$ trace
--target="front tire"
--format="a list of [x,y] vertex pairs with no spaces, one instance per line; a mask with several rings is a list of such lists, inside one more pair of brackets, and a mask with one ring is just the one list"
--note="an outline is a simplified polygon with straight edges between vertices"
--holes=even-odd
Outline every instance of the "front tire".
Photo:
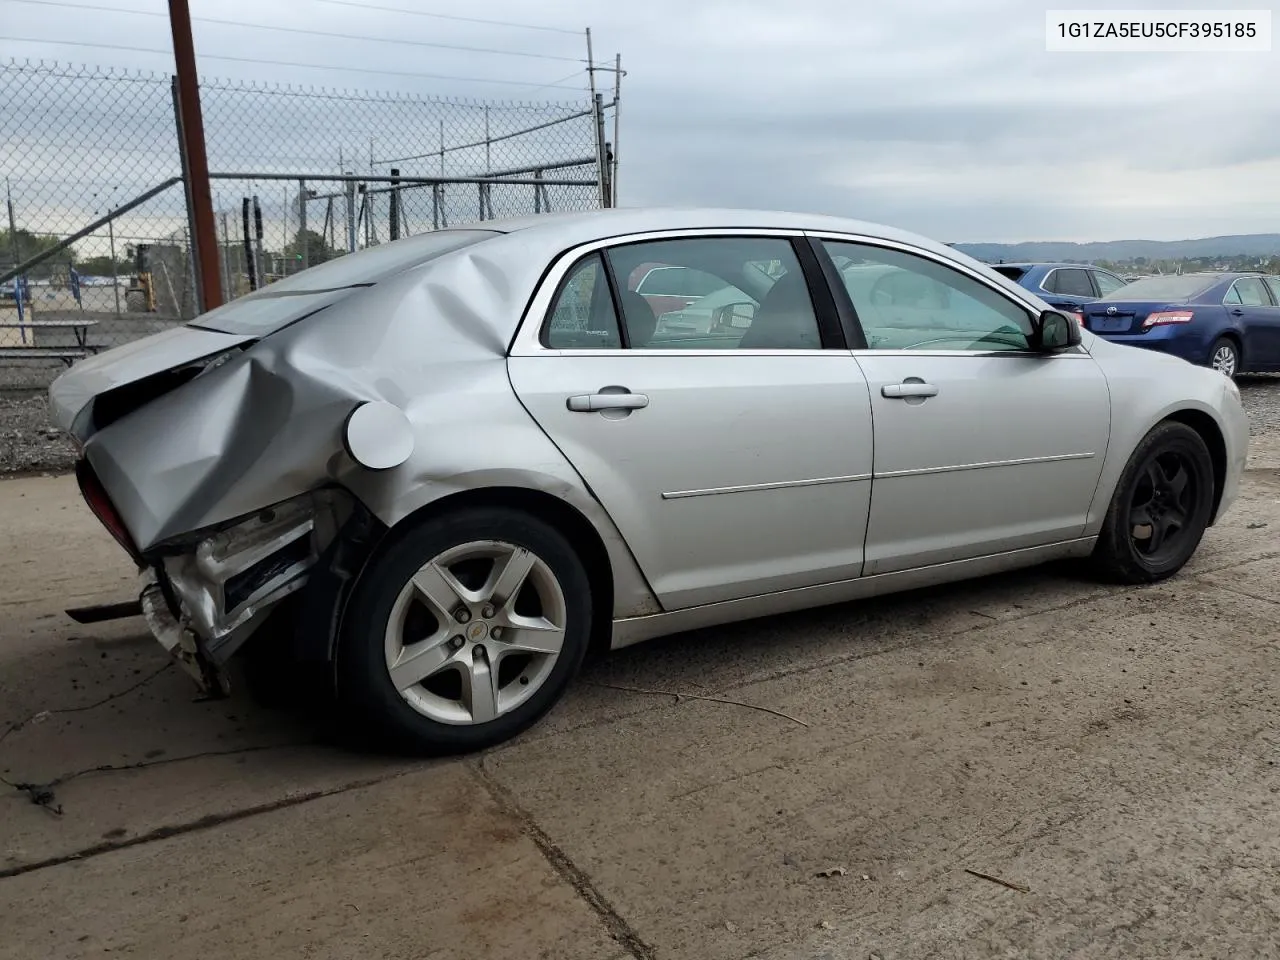
[[1105,579],[1126,584],[1142,584],[1160,581],[1180,571],[1197,548],[1211,517],[1216,483],[1211,458],[1205,443],[1196,431],[1179,422],[1167,421],[1155,426],[1137,446],[1118,483],[1093,555],[1093,566]]
[[492,746],[518,735],[539,720],[561,698],[587,652],[592,613],[589,581],[582,564],[567,539],[553,527],[519,510],[473,507],[427,521],[398,538],[361,574],[344,617],[335,666],[339,703],[369,731],[399,747],[430,754],[467,752]]

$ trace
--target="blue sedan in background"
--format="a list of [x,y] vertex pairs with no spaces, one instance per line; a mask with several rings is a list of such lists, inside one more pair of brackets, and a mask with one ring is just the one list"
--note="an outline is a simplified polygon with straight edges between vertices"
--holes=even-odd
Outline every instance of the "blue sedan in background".
[[1088,264],[1070,263],[1023,263],[990,264],[993,269],[1034,293],[1053,307],[1075,313],[1085,304],[1112,293],[1126,285],[1126,281],[1110,272]]
[[1199,365],[1210,366],[1233,378],[1237,373],[1280,371],[1280,277],[1249,273],[1198,273],[1147,277],[1083,307],[1083,324],[1088,330],[1112,342],[1164,351]]

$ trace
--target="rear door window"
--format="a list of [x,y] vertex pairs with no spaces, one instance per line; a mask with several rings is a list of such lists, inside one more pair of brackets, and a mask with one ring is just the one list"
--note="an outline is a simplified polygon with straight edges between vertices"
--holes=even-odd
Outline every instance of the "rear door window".
[[1087,297],[1094,297],[1095,293],[1087,271],[1083,269],[1067,268],[1062,268],[1054,271],[1052,278],[1054,282],[1053,287],[1049,288],[1053,292],[1068,296]]
[[603,264],[599,254],[592,254],[576,264],[563,281],[553,304],[543,335],[543,345],[553,349],[620,349],[621,339],[617,317]]
[[1280,305],[1280,277],[1266,277],[1265,282],[1272,295],[1273,299],[1277,305]]
[[[619,304],[630,347],[649,350],[823,349],[820,327],[803,272],[790,240],[774,237],[725,236],[663,240],[619,245],[608,250],[607,257],[618,286]],[[654,265],[646,272],[639,270],[645,264]]]

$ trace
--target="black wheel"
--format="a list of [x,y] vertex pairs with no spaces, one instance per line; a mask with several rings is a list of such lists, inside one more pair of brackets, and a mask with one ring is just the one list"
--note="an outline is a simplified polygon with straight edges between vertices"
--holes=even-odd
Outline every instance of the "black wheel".
[[1240,354],[1239,349],[1234,340],[1228,337],[1220,337],[1213,345],[1210,352],[1210,367],[1233,379],[1240,371]]
[[340,703],[373,733],[399,747],[432,754],[467,752],[503,742],[530,727],[560,699],[587,652],[592,610],[588,577],[572,546],[556,529],[523,512],[502,508],[471,508],[427,522],[401,536],[361,574],[344,617],[335,664],[335,681]]
[[1107,579],[1130,584],[1151,583],[1168,577],[1180,570],[1197,548],[1210,519],[1215,486],[1211,457],[1203,440],[1193,429],[1181,423],[1165,422],[1152,429],[1136,448],[1117,485],[1093,557],[1094,565]]

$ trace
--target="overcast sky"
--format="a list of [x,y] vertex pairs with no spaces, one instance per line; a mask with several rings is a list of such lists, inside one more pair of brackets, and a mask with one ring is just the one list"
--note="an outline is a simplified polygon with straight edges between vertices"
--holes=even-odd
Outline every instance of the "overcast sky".
[[[1043,3],[1012,0],[504,0],[464,3],[440,0],[190,0],[193,17],[537,54],[518,56],[305,35],[196,22],[195,39],[202,75],[481,98],[577,99],[584,93],[582,28],[591,25],[598,59],[623,58],[619,179],[622,203],[731,205],[817,211],[894,224],[948,241],[1167,239],[1280,230],[1280,54],[1046,54]],[[170,43],[166,19],[0,0],[0,35],[166,50]],[[0,40],[2,55],[170,70],[166,54]],[[373,7],[410,9],[559,28],[570,33],[413,16]],[[1127,0],[1116,7],[1235,8],[1267,4]],[[164,12],[163,0],[74,0],[98,7]],[[339,64],[343,71],[282,66],[279,61]],[[266,59],[273,64],[227,62],[211,55]]]

